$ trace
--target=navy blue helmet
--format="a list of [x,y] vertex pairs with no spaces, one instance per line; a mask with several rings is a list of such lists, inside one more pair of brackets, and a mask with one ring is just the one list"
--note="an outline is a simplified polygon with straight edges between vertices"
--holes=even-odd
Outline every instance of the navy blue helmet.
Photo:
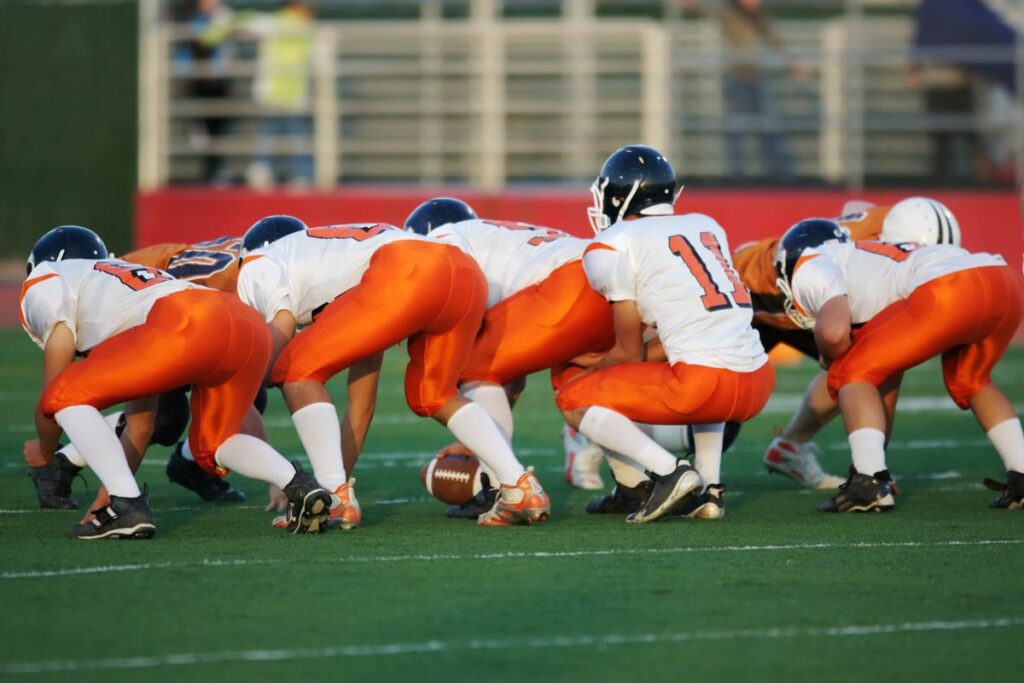
[[239,252],[239,259],[241,260],[252,251],[262,248],[290,234],[301,231],[305,231],[307,227],[305,223],[299,219],[289,215],[271,215],[261,219],[251,226],[244,234]]
[[67,259],[88,259],[97,260],[107,258],[109,253],[102,239],[93,231],[85,227],[72,225],[62,225],[49,231],[38,240],[31,251],[27,261],[27,274],[30,274],[35,266],[45,261],[59,261]]
[[829,241],[849,242],[849,235],[838,223],[832,220],[820,218],[813,218],[798,222],[786,231],[780,240],[776,252],[774,263],[777,276],[776,284],[784,297],[784,308],[788,316],[803,329],[813,328],[814,320],[799,311],[793,303],[791,281],[797,262],[806,250],[818,247]]
[[458,199],[447,197],[438,197],[426,201],[421,204],[409,215],[404,224],[405,229],[423,235],[427,235],[433,230],[443,225],[469,220],[478,219],[477,215],[469,205]]
[[672,213],[677,193],[677,179],[673,167],[657,149],[641,145],[630,145],[619,149],[609,156],[591,187],[595,205],[588,210],[588,217],[596,233],[629,216],[642,215],[666,215]]

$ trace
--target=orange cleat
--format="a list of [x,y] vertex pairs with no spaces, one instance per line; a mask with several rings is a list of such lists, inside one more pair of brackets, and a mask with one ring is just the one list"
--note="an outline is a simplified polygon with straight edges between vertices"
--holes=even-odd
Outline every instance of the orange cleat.
[[351,477],[348,481],[337,488],[332,496],[332,506],[329,512],[327,523],[328,527],[339,527],[346,530],[356,528],[361,523],[361,508],[354,494],[355,479]]
[[550,500],[530,467],[519,478],[514,486],[501,485],[499,494],[492,509],[478,517],[478,523],[483,526],[505,526],[530,524],[547,520],[550,515]]

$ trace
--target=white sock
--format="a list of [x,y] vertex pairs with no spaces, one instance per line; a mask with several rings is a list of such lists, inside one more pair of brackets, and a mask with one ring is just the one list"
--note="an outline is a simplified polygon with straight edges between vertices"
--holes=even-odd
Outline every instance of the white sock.
[[249,478],[272,484],[283,489],[295,475],[295,469],[288,461],[267,443],[255,437],[239,433],[225,440],[215,453],[215,460],[221,466]]
[[631,458],[651,472],[660,475],[670,474],[677,467],[677,458],[667,451],[646,435],[630,420],[619,413],[600,406],[592,406],[586,412],[580,424],[579,431],[590,439],[608,450],[614,451]]
[[988,431],[987,435],[1002,459],[1007,471],[1015,471],[1024,473],[1024,430],[1019,419],[1012,418],[1000,423]]
[[605,455],[614,477],[617,483],[629,488],[633,488],[644,481],[649,480],[644,467],[630,458],[621,454],[606,450]]
[[[85,467],[87,463],[73,444],[69,444],[57,450],[71,463],[79,467]],[[118,411],[104,416],[104,420],[109,424],[112,429],[116,429],[117,424],[123,415],[123,411]]]
[[885,434],[880,430],[869,428],[862,428],[849,433],[848,440],[851,449],[852,461],[857,472],[871,476],[878,472],[886,469],[884,445],[885,445]]
[[722,454],[724,423],[712,423],[714,424],[693,425],[695,454],[694,466],[706,486],[721,483],[720,469]]
[[687,425],[657,425],[641,423],[635,423],[640,430],[664,448],[670,451],[691,454],[694,446],[690,443]]
[[447,427],[457,440],[478,456],[481,462],[493,472],[499,483],[508,486],[514,486],[525,470],[516,457],[497,424],[480,405],[470,402],[455,412],[448,421]]
[[63,409],[55,414],[55,419],[75,445],[84,460],[101,481],[110,495],[131,498],[141,495],[138,485],[127,463],[123,449],[113,429],[104,419],[100,412],[91,406],[79,405]]
[[182,443],[181,453],[182,457],[186,460],[194,462],[195,460],[189,443],[186,438],[186,441]]
[[462,395],[482,407],[491,417],[501,431],[504,438],[510,445],[513,431],[513,418],[507,395],[502,386],[493,384],[483,384],[463,391]]
[[333,403],[321,402],[308,405],[293,413],[292,419],[304,448],[312,466],[315,478],[326,488],[333,491],[346,482],[346,476],[342,457],[340,424]]

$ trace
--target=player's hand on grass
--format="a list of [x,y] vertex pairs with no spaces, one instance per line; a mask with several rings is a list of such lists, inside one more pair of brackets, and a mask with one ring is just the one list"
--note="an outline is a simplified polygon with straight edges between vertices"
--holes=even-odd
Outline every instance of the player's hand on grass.
[[288,500],[282,489],[272,484],[268,488],[269,501],[264,510],[270,512],[282,512],[287,510]]
[[80,522],[80,524],[86,524],[91,522],[95,517],[92,511],[103,508],[109,505],[111,501],[108,493],[105,487],[100,486],[96,496],[93,501],[88,507],[88,512],[83,517]]
[[29,467],[43,467],[48,464],[41,452],[39,439],[32,439],[24,441],[23,452],[24,460]]
[[475,454],[459,442],[455,442],[442,448],[435,454],[434,458],[439,459],[452,454],[460,454],[475,457]]

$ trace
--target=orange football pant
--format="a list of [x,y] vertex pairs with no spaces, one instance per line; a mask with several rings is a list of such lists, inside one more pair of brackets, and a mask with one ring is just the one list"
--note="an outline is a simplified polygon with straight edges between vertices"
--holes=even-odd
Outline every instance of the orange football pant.
[[567,382],[557,394],[557,404],[563,411],[598,405],[616,411],[634,421],[652,424],[699,424],[731,421],[740,422],[749,420],[760,412],[767,402],[775,383],[775,373],[771,364],[767,362],[757,370],[745,373],[699,365],[647,362],[624,364],[586,374]]
[[532,373],[550,368],[584,353],[608,349],[615,344],[611,308],[607,301],[592,289],[586,276],[581,260],[575,260],[560,267],[539,283],[520,291],[489,309],[484,316],[483,324],[461,378],[461,382],[486,381],[503,384]]
[[830,367],[827,386],[834,400],[840,388],[852,382],[865,382],[878,386],[891,376],[941,354],[943,376],[948,393],[960,408],[966,409],[974,395],[991,382],[990,373],[1005,351],[1021,322],[1024,309],[1024,281],[1021,274],[1006,266],[989,266],[960,271],[930,281],[916,288],[908,298],[891,304],[855,332],[851,348]]
[[78,405],[90,405],[100,410],[131,399],[160,394],[191,384],[191,423],[189,429],[189,443],[197,463],[210,473],[225,473],[215,464],[214,455],[223,442],[240,431],[241,424],[259,390],[271,353],[271,341],[266,325],[258,313],[231,295],[207,289],[195,289],[174,293],[155,302],[144,323],[114,336],[93,348],[86,358],[69,366],[46,387],[41,399],[42,412],[49,417],[65,408]]
[[451,245],[411,240],[388,243],[376,251],[360,283],[331,302],[308,328],[296,335],[284,349],[273,368],[272,381],[277,384],[311,380],[322,382],[363,359],[385,350],[407,338],[410,359],[405,378],[406,400],[412,411],[421,416],[432,416],[457,394],[457,381],[468,357],[485,311],[487,295],[487,283],[477,264],[459,249]]

